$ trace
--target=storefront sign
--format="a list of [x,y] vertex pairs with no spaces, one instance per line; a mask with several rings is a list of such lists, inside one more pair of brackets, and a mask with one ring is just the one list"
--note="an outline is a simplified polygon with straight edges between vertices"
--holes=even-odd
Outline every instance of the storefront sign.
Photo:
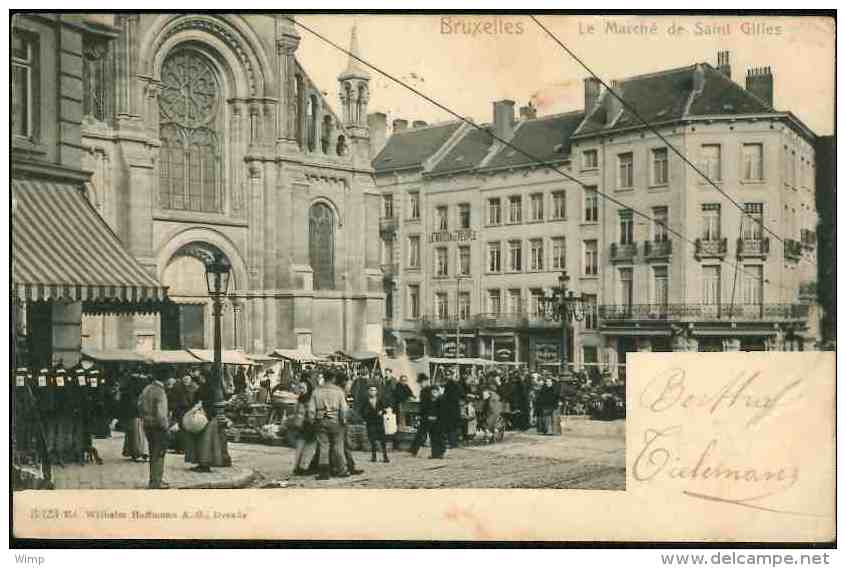
[[540,344],[536,346],[536,359],[542,363],[554,363],[558,361],[559,357],[559,349],[557,345],[551,344]]
[[[451,342],[447,342],[443,344],[441,349],[442,355],[450,357],[455,357],[455,342],[453,341]],[[467,346],[462,342],[459,349],[459,356],[464,357],[467,353]]]
[[495,361],[513,361],[513,350],[509,348],[498,348],[495,353]]
[[472,229],[457,229],[459,230],[445,231],[438,231],[430,233],[429,238],[429,243],[458,241],[459,242],[472,241],[477,239],[477,232]]

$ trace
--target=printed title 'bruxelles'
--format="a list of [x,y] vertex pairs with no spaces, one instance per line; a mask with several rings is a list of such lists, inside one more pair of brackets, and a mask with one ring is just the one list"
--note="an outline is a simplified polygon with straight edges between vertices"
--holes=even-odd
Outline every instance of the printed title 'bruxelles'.
[[496,17],[492,18],[458,18],[446,16],[440,18],[440,33],[444,35],[483,36],[520,35],[525,32],[525,23],[521,21],[511,21]]
[[704,22],[700,21],[679,23],[675,22],[661,26],[656,22],[646,22],[634,23],[615,20],[608,20],[600,22],[578,22],[579,35],[609,34],[616,35],[645,36],[651,36],[663,33],[672,36],[729,36],[737,32],[747,36],[781,36],[784,32],[782,25],[774,25],[763,22],[746,21],[742,22]]

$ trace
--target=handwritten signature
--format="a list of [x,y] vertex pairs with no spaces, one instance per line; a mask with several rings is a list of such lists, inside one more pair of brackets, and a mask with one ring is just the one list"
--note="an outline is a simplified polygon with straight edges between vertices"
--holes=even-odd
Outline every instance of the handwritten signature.
[[801,393],[797,392],[805,379],[798,378],[780,387],[764,380],[760,371],[742,370],[724,384],[712,392],[697,392],[692,390],[686,382],[686,371],[681,368],[671,368],[656,375],[646,386],[640,395],[640,405],[656,413],[660,413],[674,408],[693,409],[705,409],[711,414],[715,414],[725,409],[734,408],[741,408],[754,410],[746,424],[747,429],[763,420],[778,406],[785,406],[801,398]]
[[727,465],[716,455],[720,441],[712,437],[693,462],[685,462],[670,449],[675,444],[673,440],[681,435],[683,426],[675,425],[662,429],[649,429],[645,432],[644,443],[632,465],[632,476],[638,481],[646,482],[663,476],[674,480],[719,482],[721,488],[728,488],[743,496],[737,497],[726,497],[688,489],[681,492],[689,497],[779,513],[816,516],[812,514],[773,508],[760,504],[763,500],[786,492],[800,481],[800,467],[796,465],[756,466],[738,465]]

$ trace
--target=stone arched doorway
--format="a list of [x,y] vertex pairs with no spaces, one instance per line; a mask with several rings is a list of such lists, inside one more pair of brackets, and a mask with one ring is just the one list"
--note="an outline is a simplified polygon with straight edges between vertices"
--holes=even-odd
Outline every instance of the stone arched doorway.
[[[163,349],[182,349],[186,348],[209,349],[212,344],[212,308],[205,277],[205,266],[217,255],[221,255],[229,260],[226,254],[213,244],[200,241],[194,241],[183,245],[172,254],[162,271],[161,281],[168,289],[168,293],[174,304],[173,308],[163,315],[161,329],[161,344]],[[223,347],[227,349],[236,348],[237,330],[239,315],[236,305],[229,301],[224,303],[222,326]],[[230,277],[229,292],[237,290],[234,272]]]

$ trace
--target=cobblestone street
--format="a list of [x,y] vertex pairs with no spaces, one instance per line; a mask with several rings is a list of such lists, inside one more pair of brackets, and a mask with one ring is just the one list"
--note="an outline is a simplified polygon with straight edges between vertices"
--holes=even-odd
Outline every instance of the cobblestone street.
[[[445,460],[428,460],[429,449],[424,447],[416,458],[401,450],[390,454],[391,463],[370,463],[370,452],[354,452],[358,467],[365,469],[362,475],[319,482],[313,477],[292,477],[294,449],[254,444],[230,443],[229,448],[234,464],[233,468],[219,468],[209,475],[189,471],[181,456],[171,453],[167,456],[165,478],[174,489],[252,487],[285,488],[309,487],[378,488],[563,488],[625,490],[625,444],[622,421],[613,423],[586,424],[562,436],[539,436],[532,431],[524,433],[508,432],[504,441],[493,445],[468,447],[450,450]],[[136,463],[121,457],[123,435],[116,432],[113,438],[95,441],[105,464],[101,465],[55,467],[54,480],[57,489],[139,489],[145,487],[148,469],[147,463]]]

